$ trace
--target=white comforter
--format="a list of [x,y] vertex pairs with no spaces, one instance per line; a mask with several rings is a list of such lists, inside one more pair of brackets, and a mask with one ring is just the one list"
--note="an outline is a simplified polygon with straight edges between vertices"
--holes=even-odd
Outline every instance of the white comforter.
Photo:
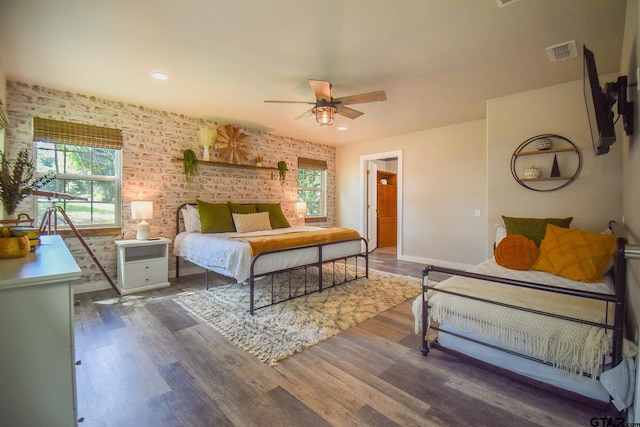
[[[245,237],[282,234],[303,231],[312,231],[321,230],[321,227],[309,226],[296,226],[292,227],[248,233],[240,233],[236,232],[208,234],[183,232],[177,235],[174,244],[174,255],[182,257],[195,264],[235,279],[239,282],[245,282],[250,276],[250,268],[252,256],[249,244],[236,238]],[[258,272],[272,271],[281,268],[287,268],[312,262],[316,252],[312,250],[301,250],[294,253],[281,254],[261,260]],[[357,246],[361,245],[358,241]]]

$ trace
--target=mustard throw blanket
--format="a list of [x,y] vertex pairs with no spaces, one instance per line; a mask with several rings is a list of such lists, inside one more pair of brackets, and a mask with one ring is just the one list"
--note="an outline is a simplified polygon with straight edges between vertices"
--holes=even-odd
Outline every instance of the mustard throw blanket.
[[234,237],[235,239],[247,242],[251,248],[252,255],[255,256],[264,252],[275,250],[322,243],[336,242],[351,239],[360,238],[360,234],[354,230],[346,228],[330,228],[316,231],[312,231],[294,232],[276,235],[259,236],[249,237]]
[[[554,364],[559,369],[574,373],[585,372],[595,376],[599,374],[599,367],[603,357],[609,350],[609,338],[602,328],[492,305],[483,302],[435,291],[429,291],[430,317],[436,322],[449,324],[457,328],[477,334]],[[606,308],[605,302],[498,284],[464,277],[456,276],[440,283],[435,287],[463,294],[542,311],[605,324]],[[613,304],[609,304],[609,322],[613,317]]]

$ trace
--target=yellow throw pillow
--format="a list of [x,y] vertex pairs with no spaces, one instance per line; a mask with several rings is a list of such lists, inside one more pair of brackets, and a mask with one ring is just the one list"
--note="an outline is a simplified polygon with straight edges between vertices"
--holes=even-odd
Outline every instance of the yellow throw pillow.
[[534,241],[522,235],[513,234],[507,236],[502,239],[496,248],[494,256],[497,263],[502,266],[510,269],[519,270],[529,270],[537,259],[539,251]]
[[540,246],[540,255],[531,269],[547,272],[577,281],[589,283],[601,282],[606,268],[616,251],[616,238],[612,235],[586,232],[578,229],[568,229],[548,224],[545,237]]

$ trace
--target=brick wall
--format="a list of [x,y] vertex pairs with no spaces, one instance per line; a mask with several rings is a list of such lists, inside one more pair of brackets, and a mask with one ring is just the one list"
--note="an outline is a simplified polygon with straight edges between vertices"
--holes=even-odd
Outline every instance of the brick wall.
[[[335,165],[336,155],[334,147],[274,135],[245,128],[240,128],[246,135],[251,159],[258,154],[263,155],[263,166],[274,166],[281,160],[286,161],[289,170],[284,187],[280,184],[277,171],[246,169],[200,165],[199,174],[191,185],[187,184],[182,171],[182,164],[171,159],[180,156],[186,148],[192,148],[201,159],[203,150],[198,147],[198,130],[205,125],[214,128],[224,124],[183,115],[96,97],[17,82],[8,81],[7,106],[10,123],[6,130],[6,148],[8,157],[12,159],[21,148],[32,148],[32,117],[39,117],[121,129],[123,134],[122,167],[122,234],[116,238],[134,239],[137,222],[130,219],[130,200],[152,200],[154,204],[154,217],[149,222],[152,236],[175,237],[175,217],[178,206],[186,202],[193,202],[198,198],[212,202],[280,202],[289,221],[295,221],[294,204],[297,195],[296,180],[297,157],[303,157],[326,160],[328,165],[327,182],[327,221],[316,225],[335,226]],[[108,284],[78,240],[72,237],[64,239],[83,271],[77,290],[84,291],[108,287]],[[113,237],[86,237],[86,241],[112,279],[116,281],[116,251]],[[18,208],[17,213],[27,212],[32,216],[32,200],[28,197]],[[172,276],[175,269],[174,258],[170,257],[169,271]],[[212,161],[220,160],[213,146],[210,151]]]

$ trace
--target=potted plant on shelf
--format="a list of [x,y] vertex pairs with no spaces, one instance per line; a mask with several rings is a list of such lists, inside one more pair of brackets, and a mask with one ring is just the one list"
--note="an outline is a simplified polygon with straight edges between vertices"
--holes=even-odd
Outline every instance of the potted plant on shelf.
[[186,180],[188,184],[191,184],[197,174],[197,169],[198,161],[195,152],[191,149],[186,149],[183,153],[183,171],[185,175]]
[[255,163],[255,165],[259,167],[262,166],[263,158],[261,155],[257,155],[254,159]]
[[43,176],[39,177],[34,176],[35,168],[29,154],[27,149],[20,150],[16,159],[12,161],[8,159],[4,153],[0,151],[0,196],[6,217],[10,219],[15,217],[15,212],[19,203],[35,191],[50,183],[56,176],[54,172],[49,172]]
[[285,183],[286,176],[288,169],[285,161],[278,161],[277,165],[279,172],[280,182],[283,187]]

